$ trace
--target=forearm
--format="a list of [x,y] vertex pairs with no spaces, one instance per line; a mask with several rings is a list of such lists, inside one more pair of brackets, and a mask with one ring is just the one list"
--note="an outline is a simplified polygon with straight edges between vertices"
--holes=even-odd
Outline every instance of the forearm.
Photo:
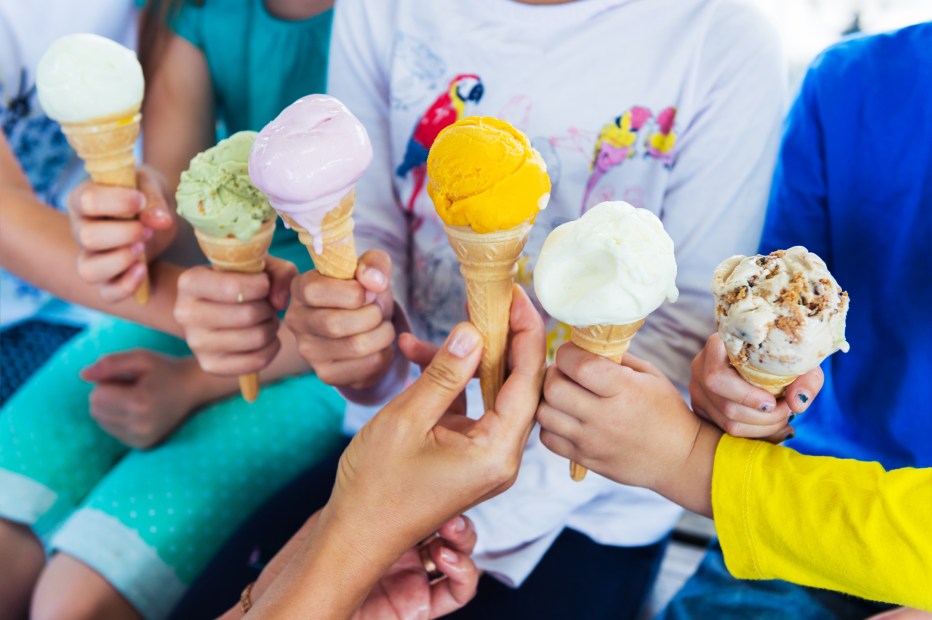
[[151,298],[148,304],[142,307],[132,299],[117,303],[104,302],[95,286],[84,283],[77,275],[76,266],[80,250],[72,238],[68,217],[38,200],[30,189],[8,184],[5,179],[0,192],[0,219],[3,223],[3,233],[0,245],[0,266],[7,270],[62,299],[139,323],[170,334],[180,336],[181,328],[174,320],[173,311],[177,290],[177,278],[181,271],[180,267],[156,261],[150,265]]
[[403,550],[396,550],[360,528],[336,515],[329,506],[321,511],[319,519],[299,548],[294,553],[282,571],[245,617],[282,618],[312,617],[323,620],[349,618],[362,603],[372,587],[400,556]]
[[780,578],[805,585],[836,590],[864,598],[932,610],[932,564],[932,541],[927,528],[932,519],[932,469],[904,469],[886,472],[879,464],[801,455],[789,449],[761,442],[725,437],[716,453],[713,499],[717,527],[729,571],[738,578],[761,579]]
[[670,500],[686,509],[708,517],[713,517],[712,494],[713,469],[717,447],[723,434],[718,428],[699,418],[694,418],[696,425],[692,432],[684,435],[692,438],[691,443],[686,450],[680,452],[685,454],[685,458],[680,459],[676,466],[666,471],[677,472],[673,475],[666,475],[654,485],[654,490]]

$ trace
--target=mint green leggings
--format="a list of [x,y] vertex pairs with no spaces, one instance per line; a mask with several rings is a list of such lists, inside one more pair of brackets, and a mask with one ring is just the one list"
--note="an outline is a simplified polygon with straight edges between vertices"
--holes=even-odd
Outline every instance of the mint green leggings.
[[79,379],[78,372],[105,354],[142,347],[173,356],[190,354],[183,341],[124,321],[109,320],[90,328],[67,344],[14,395],[0,414],[0,517],[31,526],[51,551],[63,551],[83,561],[105,577],[147,618],[164,618],[222,543],[266,498],[340,444],[344,402],[337,393],[310,374],[263,387],[257,403],[247,404],[238,394],[199,410],[164,443],[150,450],[130,449],[101,430],[89,415],[88,400],[92,386]]

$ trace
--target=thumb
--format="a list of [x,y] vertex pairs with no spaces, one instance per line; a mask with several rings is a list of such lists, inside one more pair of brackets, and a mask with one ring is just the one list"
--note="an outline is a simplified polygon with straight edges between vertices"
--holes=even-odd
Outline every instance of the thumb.
[[787,387],[785,395],[786,401],[791,410],[795,413],[802,413],[808,409],[811,404],[812,400],[820,391],[824,382],[824,375],[822,369],[818,367],[817,368],[800,376],[792,383]]
[[296,266],[292,263],[288,261],[270,256],[266,257],[266,271],[269,275],[270,283],[269,299],[273,307],[277,310],[284,310],[288,305],[290,294],[291,283],[298,273]]
[[102,356],[97,362],[83,369],[80,374],[82,379],[89,382],[128,381],[133,381],[150,368],[150,358],[145,350],[135,350]]
[[452,332],[418,379],[406,390],[399,395],[387,409],[398,410],[392,415],[398,415],[423,424],[432,428],[448,409],[474,375],[480,360],[482,349],[482,336],[475,327],[468,323],[461,323]]
[[391,283],[392,262],[390,256],[382,250],[369,250],[359,258],[356,274],[356,280],[365,288],[372,293],[379,294],[389,290]]
[[145,206],[139,215],[140,221],[147,227],[158,230],[170,229],[175,223],[175,219],[172,215],[172,209],[169,205],[166,196],[165,184],[158,173],[150,168],[144,166],[137,169],[137,186],[139,191],[143,193],[146,199]]
[[355,279],[367,290],[366,302],[374,302],[381,308],[384,319],[391,317],[393,308],[393,296],[391,288],[392,261],[389,255],[381,250],[370,250],[360,257]]
[[420,339],[408,332],[404,332],[399,336],[398,345],[402,353],[410,362],[418,365],[422,371],[428,366],[438,351],[438,347],[426,341]]

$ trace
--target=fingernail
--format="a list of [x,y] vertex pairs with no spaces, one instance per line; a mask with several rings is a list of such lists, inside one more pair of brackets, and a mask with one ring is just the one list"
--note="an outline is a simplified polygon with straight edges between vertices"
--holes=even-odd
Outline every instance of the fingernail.
[[144,232],[143,234],[146,241],[150,240],[153,236],[154,235],[154,231],[150,228],[146,227],[144,227]]
[[443,547],[440,552],[441,558],[445,564],[456,564],[459,559],[458,554],[451,550],[445,547]]
[[242,292],[239,292],[237,296],[237,302],[239,303],[243,303],[245,298]]
[[798,395],[798,397],[799,401],[803,404],[807,403],[810,398],[808,394],[801,392]]
[[796,416],[795,412],[794,414],[789,415],[787,423],[790,424],[792,423]]
[[361,269],[360,275],[367,275],[367,277],[371,278],[374,283],[380,286],[384,286],[387,282],[387,278],[382,272],[377,269],[363,265]]
[[452,528],[454,532],[462,532],[466,529],[467,525],[465,519],[461,516],[459,516],[454,519],[452,524]]
[[171,214],[163,209],[159,208],[154,208],[152,214],[156,219],[165,220],[171,220]]
[[364,304],[368,305],[369,304],[376,300],[376,295],[375,293],[370,291],[366,291],[364,299]]
[[773,410],[773,406],[769,403],[764,403],[760,405],[759,409],[763,412],[768,412],[768,413]]
[[450,353],[457,357],[464,358],[474,351],[480,343],[481,339],[480,335],[474,330],[467,327],[457,327],[451,335],[447,347]]
[[132,255],[138,257],[143,255],[144,249],[144,243],[138,242],[131,245],[131,251]]

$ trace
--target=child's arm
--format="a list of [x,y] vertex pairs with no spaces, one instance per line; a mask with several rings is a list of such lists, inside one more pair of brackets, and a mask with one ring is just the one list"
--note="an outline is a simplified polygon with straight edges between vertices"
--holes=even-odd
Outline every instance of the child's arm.
[[212,376],[202,371],[193,357],[173,358],[143,349],[139,349],[104,356],[81,372],[81,379],[96,384],[90,395],[90,414],[104,430],[127,445],[141,449],[150,448],[162,442],[191,415],[202,406],[239,391],[236,379]]
[[[177,277],[181,270],[175,266],[156,262],[149,269],[152,288],[150,300],[146,306],[140,306],[130,297],[138,281],[133,280],[120,282],[123,301],[112,303],[102,296],[102,289],[93,284],[89,284],[76,277],[75,267],[82,253],[72,237],[68,217],[40,201],[35,195],[13,154],[4,136],[0,135],[0,219],[3,223],[2,243],[0,243],[0,266],[7,270],[62,299],[105,312],[175,335],[181,335],[181,328],[173,319],[172,310],[175,301]],[[141,273],[135,276],[141,280]]]
[[801,455],[789,449],[725,436],[717,449],[712,489],[712,500],[716,526],[729,572],[739,579],[782,579],[810,586],[836,590],[867,599],[895,603],[932,611],[932,536],[928,530],[932,519],[932,469],[904,469],[885,472],[880,464]]
[[214,101],[209,72],[204,53],[163,26],[161,33],[161,54],[146,66],[147,90],[143,108],[144,160],[149,167],[139,168],[139,191],[98,185],[88,181],[71,192],[68,199],[75,239],[81,248],[79,274],[84,281],[99,286],[106,299],[119,300],[132,294],[143,279],[144,271],[136,261],[145,244],[146,257],[152,262],[172,243],[171,257],[189,264],[200,257],[190,226],[180,221],[175,212],[174,189],[193,156],[214,143]]
[[335,10],[330,58],[328,91],[335,96],[351,103],[352,110],[367,129],[375,154],[372,164],[357,186],[355,237],[358,249],[363,253],[362,265],[374,269],[369,273],[359,272],[354,283],[335,283],[312,272],[301,276],[296,282],[293,307],[289,309],[288,324],[299,340],[306,359],[325,381],[341,388],[348,400],[366,404],[381,402],[401,388],[407,376],[408,363],[396,348],[397,334],[407,328],[404,312],[408,287],[408,220],[397,203],[391,167],[387,63],[391,57],[392,33],[383,25],[388,23],[387,15],[373,14],[391,10],[388,3],[375,3],[368,8],[359,3],[342,3]]
[[862,597],[932,609],[932,570],[927,560],[932,550],[927,524],[932,520],[932,470],[900,470],[885,473],[879,464],[800,455],[790,449],[724,435],[718,428],[694,416],[670,382],[652,366],[630,355],[619,366],[567,344],[558,351],[557,364],[549,369],[544,383],[544,399],[538,410],[542,443],[555,452],[620,483],[650,488],[690,510],[715,518],[728,569],[738,578],[779,579],[851,593]]

